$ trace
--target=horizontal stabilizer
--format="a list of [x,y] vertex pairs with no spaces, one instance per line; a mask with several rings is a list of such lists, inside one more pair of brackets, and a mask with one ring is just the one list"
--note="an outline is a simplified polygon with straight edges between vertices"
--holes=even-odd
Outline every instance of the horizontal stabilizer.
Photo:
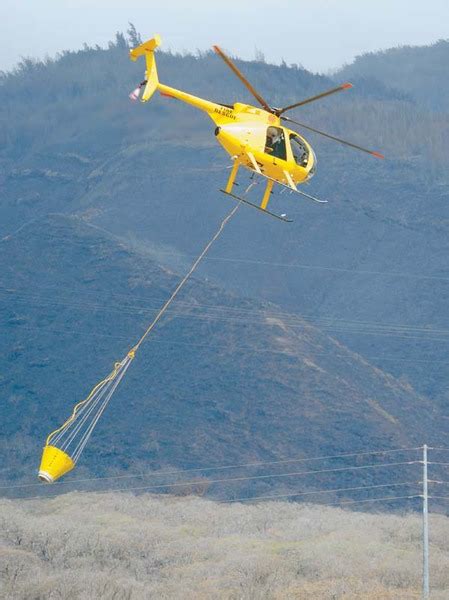
[[157,33],[153,38],[143,43],[134,49],[130,50],[130,58],[134,61],[141,56],[146,55],[144,54],[152,52],[161,45],[161,38]]

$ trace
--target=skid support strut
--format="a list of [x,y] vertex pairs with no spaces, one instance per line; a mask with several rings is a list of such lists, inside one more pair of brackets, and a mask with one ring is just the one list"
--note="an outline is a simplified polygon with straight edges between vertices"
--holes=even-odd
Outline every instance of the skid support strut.
[[238,171],[240,165],[237,159],[235,159],[233,165],[227,184],[225,190],[225,192],[229,194],[233,192],[232,191],[237,175]]
[[268,180],[260,206],[261,209],[266,210],[270,197],[274,183],[274,181],[272,180]]

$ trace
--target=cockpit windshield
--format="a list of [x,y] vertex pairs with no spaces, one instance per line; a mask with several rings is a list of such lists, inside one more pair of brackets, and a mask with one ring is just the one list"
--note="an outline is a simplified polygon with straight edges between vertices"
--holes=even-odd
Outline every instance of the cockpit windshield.
[[290,138],[292,151],[295,161],[299,166],[306,167],[308,163],[309,157],[309,152],[307,147],[302,141],[300,137],[294,134],[290,134]]

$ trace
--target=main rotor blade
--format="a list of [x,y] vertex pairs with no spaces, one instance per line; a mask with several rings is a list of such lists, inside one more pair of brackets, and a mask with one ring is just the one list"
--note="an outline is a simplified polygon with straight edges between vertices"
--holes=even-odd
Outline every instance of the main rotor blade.
[[237,67],[232,61],[218,46],[214,45],[213,48],[215,52],[219,55],[234,73],[246,87],[250,92],[258,101],[264,109],[270,112],[273,112],[270,106],[265,100],[255,89],[249,82]]
[[276,114],[279,116],[283,113],[294,108],[302,106],[320,99],[333,94],[353,87],[351,83],[344,83],[344,84],[304,100],[294,104],[288,106],[281,109],[276,110]]
[[385,159],[386,158],[382,154],[365,148],[347,141],[331,135],[317,129],[311,127],[292,119],[288,117],[281,116],[280,118],[285,121],[293,123],[313,132],[332,140],[364,152],[369,154],[377,158]]

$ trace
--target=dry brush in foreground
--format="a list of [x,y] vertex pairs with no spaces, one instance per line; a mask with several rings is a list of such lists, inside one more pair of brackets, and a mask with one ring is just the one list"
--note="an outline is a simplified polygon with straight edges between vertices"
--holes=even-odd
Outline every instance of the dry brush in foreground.
[[[126,493],[72,493],[45,500],[1,500],[0,597],[17,600],[76,600],[81,599],[148,600],[271,599],[370,600],[419,598],[421,571],[421,523],[418,515],[367,514],[330,507],[279,502],[266,502],[255,505],[221,504],[196,497],[136,496]],[[434,600],[447,598],[449,591],[449,518],[433,514],[431,522],[431,578]]]

